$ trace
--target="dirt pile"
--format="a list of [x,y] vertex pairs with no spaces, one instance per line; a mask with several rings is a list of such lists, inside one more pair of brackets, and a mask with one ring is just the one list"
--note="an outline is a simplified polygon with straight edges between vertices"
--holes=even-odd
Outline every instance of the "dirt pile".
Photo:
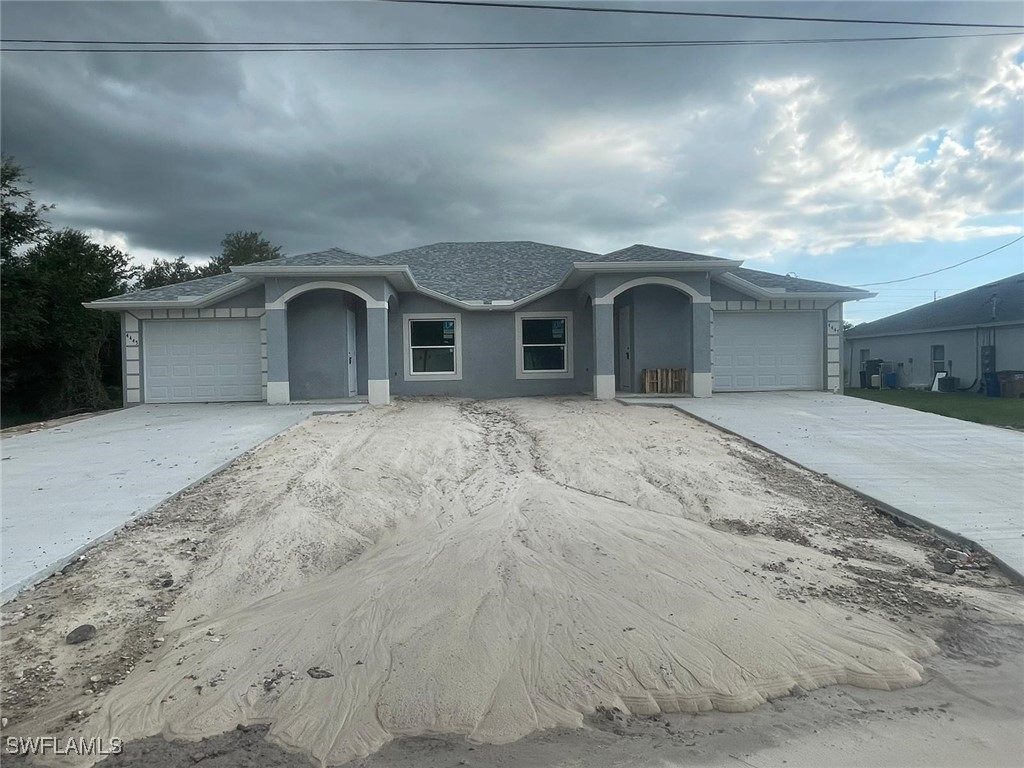
[[[921,682],[920,660],[937,647],[904,616],[985,602],[980,573],[952,578],[926,568],[930,552],[912,537],[879,533],[874,514],[848,493],[676,413],[586,401],[542,399],[483,403],[429,400],[311,420],[255,451],[212,480],[91,554],[89,565],[66,578],[63,594],[76,597],[74,623],[96,623],[100,642],[114,642],[114,623],[103,615],[104,596],[129,599],[125,573],[148,556],[152,573],[140,582],[140,606],[131,639],[149,625],[152,648],[110,656],[128,668],[86,703],[72,697],[18,719],[22,729],[74,707],[66,732],[131,740],[154,734],[195,739],[231,731],[239,724],[267,724],[270,741],[329,764],[374,752],[396,737],[460,733],[475,742],[508,743],[540,729],[583,726],[599,708],[629,717],[710,710],[745,711],[792,692],[839,682],[887,691]],[[51,678],[65,675],[73,654],[103,656],[93,643],[60,647],[71,624],[20,633],[21,655],[52,660]],[[34,598],[50,612],[62,610],[52,584],[42,586]],[[992,611],[1014,614],[1010,599]]]
[[[706,507],[719,508],[749,497],[738,491],[718,494],[734,477],[677,487],[664,504],[632,505],[552,474],[550,450],[512,407],[438,402],[396,410],[385,429],[323,457],[277,499],[277,508],[234,530],[214,568],[181,597],[162,648],[124,683],[87,726],[126,739],[157,733],[191,738],[214,735],[244,723],[271,723],[270,738],[328,764],[369,754],[396,736],[460,732],[479,742],[505,743],[539,729],[577,725],[599,705],[635,714],[749,709],[792,691],[840,682],[888,690],[920,682],[919,657],[935,647],[869,615],[853,615],[830,605],[786,600],[752,571],[767,558],[790,555],[786,543],[746,540],[701,523]],[[317,578],[301,580],[301,556],[312,542],[322,542],[313,555],[328,564]],[[628,468],[606,466],[602,483],[635,482]],[[259,598],[238,610],[239,588]],[[276,568],[262,568],[259,561],[272,554]]]

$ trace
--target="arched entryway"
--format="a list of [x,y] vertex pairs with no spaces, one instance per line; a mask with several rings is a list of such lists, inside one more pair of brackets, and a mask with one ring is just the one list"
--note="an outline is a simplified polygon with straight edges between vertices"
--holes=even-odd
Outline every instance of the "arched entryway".
[[366,394],[365,340],[366,336],[366,301],[347,291],[319,288],[296,295],[288,303],[288,377],[290,385],[290,396],[293,401],[348,398]]
[[610,276],[596,279],[593,304],[595,359],[594,394],[599,399],[613,398],[617,392],[640,392],[643,370],[686,369],[685,390],[697,397],[709,396],[711,392],[711,318],[709,277],[705,274],[682,276],[650,275],[618,281]]
[[624,291],[614,298],[615,325],[615,362],[616,392],[637,393],[643,391],[643,371],[648,370],[681,370],[685,372],[679,382],[685,394],[690,394],[690,375],[693,371],[693,330],[691,298],[673,287],[656,284],[644,284]]
[[335,399],[364,394],[371,404],[386,404],[391,400],[388,368],[388,310],[395,298],[393,291],[380,278],[373,278],[378,284],[367,287],[350,283],[332,280],[314,280],[294,284],[268,283],[265,319],[265,338],[268,404],[284,404],[298,400]]

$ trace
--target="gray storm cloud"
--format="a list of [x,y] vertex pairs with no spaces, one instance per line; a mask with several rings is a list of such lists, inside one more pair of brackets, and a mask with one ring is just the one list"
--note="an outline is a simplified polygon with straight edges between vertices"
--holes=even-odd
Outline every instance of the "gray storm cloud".
[[[40,201],[56,201],[53,222],[121,236],[129,248],[149,254],[209,256],[227,230],[257,229],[292,253],[336,245],[374,254],[438,240],[532,239],[600,251],[640,241],[755,258],[789,250],[824,253],[852,244],[931,237],[950,241],[1002,231],[998,217],[1020,212],[1021,99],[1024,94],[1019,38],[974,39],[825,46],[571,51],[131,54],[2,54],[3,150],[29,169]],[[436,41],[733,38],[891,34],[893,29],[830,28],[760,21],[701,20],[354,3],[163,3],[4,3],[3,37],[205,40]],[[815,7],[823,14],[1020,22],[1018,8],[1007,4],[848,4]],[[807,5],[777,4],[773,13],[803,12]]]

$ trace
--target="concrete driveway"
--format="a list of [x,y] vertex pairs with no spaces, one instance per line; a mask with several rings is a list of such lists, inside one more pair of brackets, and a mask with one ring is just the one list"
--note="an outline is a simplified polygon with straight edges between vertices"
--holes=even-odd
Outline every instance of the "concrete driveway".
[[822,392],[717,394],[709,399],[622,399],[627,404],[670,405],[737,434],[814,471],[819,472],[902,513],[980,545],[1019,574],[1024,574],[1024,433],[966,422],[928,413]]
[[[272,407],[260,404],[188,404],[180,405],[145,405],[105,414],[36,432],[0,439],[2,562],[0,566],[0,600],[5,601],[19,591],[56,571],[88,547],[108,537],[128,521],[216,471],[246,451],[325,407],[312,405]],[[354,410],[360,406],[328,406],[327,410]]]

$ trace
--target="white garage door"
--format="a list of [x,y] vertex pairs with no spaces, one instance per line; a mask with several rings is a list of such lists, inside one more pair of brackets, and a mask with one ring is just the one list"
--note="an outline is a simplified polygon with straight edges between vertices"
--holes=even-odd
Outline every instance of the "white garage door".
[[713,389],[720,392],[779,390],[822,389],[822,317],[820,312],[776,312],[715,312],[714,317],[714,342]]
[[262,400],[260,337],[258,320],[242,319],[202,319],[198,320],[149,321],[143,323],[143,348],[145,400],[152,403],[169,402],[256,401]]

